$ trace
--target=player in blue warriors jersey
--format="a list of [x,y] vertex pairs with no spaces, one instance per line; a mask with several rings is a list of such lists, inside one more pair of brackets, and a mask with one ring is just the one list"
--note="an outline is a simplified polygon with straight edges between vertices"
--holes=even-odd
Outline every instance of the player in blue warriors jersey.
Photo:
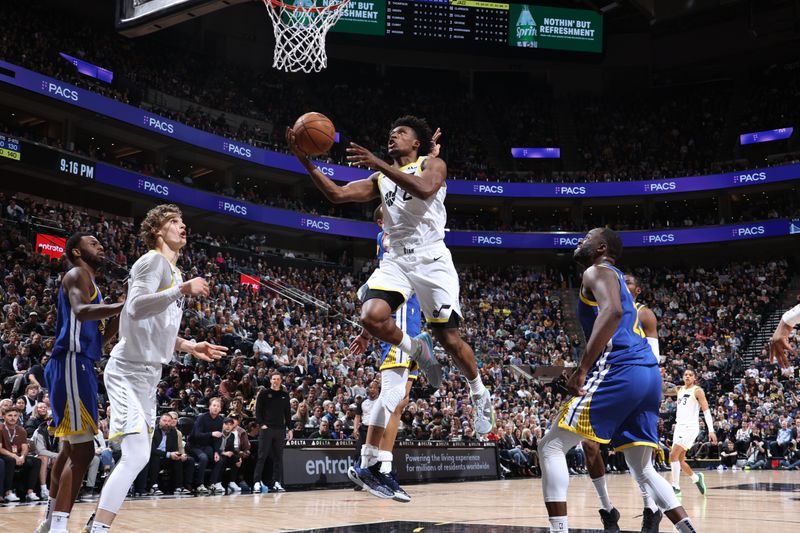
[[[387,380],[400,381],[405,374],[405,397],[397,403],[384,427],[369,420],[366,441],[363,445],[377,448],[377,461],[374,465],[362,464],[351,467],[347,474],[358,487],[364,487],[369,493],[382,498],[391,498],[403,502],[410,502],[410,496],[400,487],[392,470],[393,449],[399,426],[401,413],[408,402],[410,390],[414,381],[418,378],[419,368],[416,362],[398,346],[382,341],[380,345],[381,364],[379,368],[383,381]],[[416,294],[412,294],[407,301],[400,306],[392,316],[397,324],[404,332],[413,337],[421,334],[421,310]],[[363,332],[353,342],[350,347],[352,353],[359,354],[365,351],[370,338],[369,333]],[[377,237],[377,258],[381,260],[388,245],[389,236],[382,230]],[[383,228],[383,216],[382,207],[378,206],[374,212],[374,220],[379,227]],[[382,401],[387,401],[385,395],[392,389],[388,385],[381,388]]]
[[[620,533],[618,522],[620,514],[612,503],[608,494],[605,476],[606,466],[602,456],[600,443],[594,440],[584,439],[581,444],[586,458],[586,464],[593,484],[598,494],[601,505],[600,513],[605,533]],[[626,273],[624,277],[626,286],[633,298],[639,324],[635,329],[638,333],[646,339],[658,361],[661,362],[657,331],[657,320],[655,314],[643,304],[636,301],[642,290],[641,284],[636,276]],[[647,492],[646,487],[639,485],[643,497],[644,505],[641,533],[657,533],[663,515]],[[588,300],[581,286],[579,294],[578,313],[584,333],[586,339],[590,338],[598,308],[595,302]]]
[[[66,532],[70,512],[94,453],[94,437],[97,432],[98,409],[97,402],[97,384],[94,363],[101,358],[104,344],[115,336],[118,328],[118,316],[123,307],[123,303],[105,304],[95,281],[95,277],[105,258],[103,246],[94,236],[87,233],[75,233],[66,242],[65,253],[72,267],[65,275],[58,293],[56,335],[52,355],[45,369],[45,377],[49,393],[53,415],[52,429],[63,444],[52,469],[48,505],[44,521],[37,527],[37,532]],[[114,316],[104,327],[101,321]]]
[[[605,228],[596,228],[589,232],[576,248],[574,256],[577,261],[587,267],[582,277],[582,304],[598,308],[581,362],[566,384],[571,396],[556,417],[554,425],[539,444],[544,499],[549,517],[551,533],[568,532],[567,507],[567,491],[570,479],[565,454],[584,438],[607,444],[624,453],[626,461],[637,483],[644,485],[659,507],[673,523],[679,533],[693,533],[697,531],[666,480],[657,473],[652,465],[652,450],[659,447],[657,428],[662,382],[657,361],[649,344],[639,332],[638,313],[622,272],[614,266],[622,252],[622,240],[615,231]],[[588,326],[585,311],[580,311],[582,326]]]

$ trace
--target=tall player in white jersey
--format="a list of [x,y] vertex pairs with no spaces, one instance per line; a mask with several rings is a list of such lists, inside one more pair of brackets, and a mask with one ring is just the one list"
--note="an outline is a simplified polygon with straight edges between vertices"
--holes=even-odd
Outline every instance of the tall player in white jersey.
[[685,386],[677,388],[673,387],[665,391],[665,395],[672,395],[677,396],[676,401],[677,405],[676,420],[670,457],[673,490],[680,495],[680,474],[681,470],[690,477],[703,495],[707,492],[703,474],[694,472],[685,460],[686,453],[693,445],[700,431],[699,422],[700,411],[702,410],[711,443],[716,444],[718,440],[714,431],[713,420],[704,391],[697,384],[697,378],[694,370],[686,369],[683,376]]
[[177,336],[183,312],[182,305],[185,296],[208,296],[208,283],[200,277],[185,282],[176,265],[181,248],[186,245],[186,229],[180,209],[175,205],[160,205],[150,210],[141,225],[140,236],[151,250],[135,262],[130,272],[128,296],[120,318],[120,338],[105,369],[104,380],[112,409],[109,431],[110,439],[121,439],[122,457],[103,488],[90,533],[104,533],[109,530],[135,478],[150,460],[150,440],[156,416],[156,388],[162,374],[162,365],[171,362],[174,352],[186,352],[203,361],[218,360],[228,349],[204,342],[197,343]]
[[[484,386],[478,371],[473,350],[462,340],[458,329],[462,314],[459,299],[459,281],[450,252],[444,243],[447,216],[445,206],[447,165],[442,159],[428,155],[433,146],[431,129],[425,120],[412,116],[403,116],[391,125],[387,147],[392,163],[387,163],[368,150],[354,143],[350,143],[348,160],[355,165],[376,170],[370,177],[339,186],[321,172],[296,145],[294,131],[287,127],[287,142],[320,191],[333,203],[381,201],[384,218],[384,231],[391,236],[390,246],[380,263],[367,282],[368,288],[361,311],[361,322],[370,335],[410,353],[435,388],[441,383],[441,368],[433,353],[430,337],[425,333],[413,338],[398,327],[390,315],[415,292],[423,313],[435,337],[452,357],[469,382],[476,414],[475,429],[479,434],[488,434],[494,424],[494,410],[489,392]],[[378,420],[389,419],[393,408],[405,395],[405,379],[390,391],[384,391],[381,396],[388,401],[386,405],[376,405]]]

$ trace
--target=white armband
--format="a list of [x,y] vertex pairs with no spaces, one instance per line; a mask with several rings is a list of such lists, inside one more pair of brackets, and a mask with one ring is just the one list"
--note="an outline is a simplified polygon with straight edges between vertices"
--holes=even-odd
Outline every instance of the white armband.
[[659,363],[659,364],[663,364],[665,360],[665,356],[661,356],[660,351],[658,338],[646,337],[646,339],[651,348]]
[[800,305],[797,305],[784,313],[782,316],[782,321],[791,327],[793,327],[800,323]]
[[713,419],[711,413],[710,409],[705,409],[703,412],[704,419],[709,433],[714,433]]

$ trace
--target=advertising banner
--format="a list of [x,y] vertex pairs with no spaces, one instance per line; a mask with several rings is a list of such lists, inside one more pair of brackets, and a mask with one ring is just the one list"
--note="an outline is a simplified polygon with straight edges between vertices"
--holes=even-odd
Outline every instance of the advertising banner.
[[[496,448],[492,443],[472,443],[468,444],[443,442],[399,442],[395,449],[393,465],[396,469],[399,482],[428,482],[461,480],[468,481],[498,479]],[[355,459],[354,441],[296,441],[288,444],[284,451],[283,475],[285,487],[320,487],[351,483],[346,472]]]
[[36,251],[41,254],[46,255],[52,259],[58,259],[65,253],[66,239],[67,238],[41,233],[36,234],[35,247]]
[[[166,118],[22,68],[0,60],[0,82],[11,84],[121,121],[198,147],[267,167],[303,174],[306,172],[292,155],[266,150],[196,129]],[[800,163],[710,175],[640,181],[585,183],[519,183],[464,180],[447,180],[448,194],[473,196],[507,198],[584,198],[659,195],[714,190],[791,181],[800,179]],[[319,162],[317,166],[323,174],[336,181],[347,182],[368,178],[372,171],[346,166]],[[8,146],[0,149],[0,155],[20,159],[19,152]]]

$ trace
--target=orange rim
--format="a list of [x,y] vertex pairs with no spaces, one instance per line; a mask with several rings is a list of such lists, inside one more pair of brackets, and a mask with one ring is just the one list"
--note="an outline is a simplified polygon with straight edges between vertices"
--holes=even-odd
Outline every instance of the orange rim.
[[263,0],[266,6],[270,8],[270,3],[273,7],[280,8],[284,8],[291,11],[297,11],[314,12],[316,13],[326,11],[331,11],[340,9],[350,2],[347,0],[343,0],[342,2],[323,7],[308,7],[296,6],[289,4],[287,4],[279,0]]

